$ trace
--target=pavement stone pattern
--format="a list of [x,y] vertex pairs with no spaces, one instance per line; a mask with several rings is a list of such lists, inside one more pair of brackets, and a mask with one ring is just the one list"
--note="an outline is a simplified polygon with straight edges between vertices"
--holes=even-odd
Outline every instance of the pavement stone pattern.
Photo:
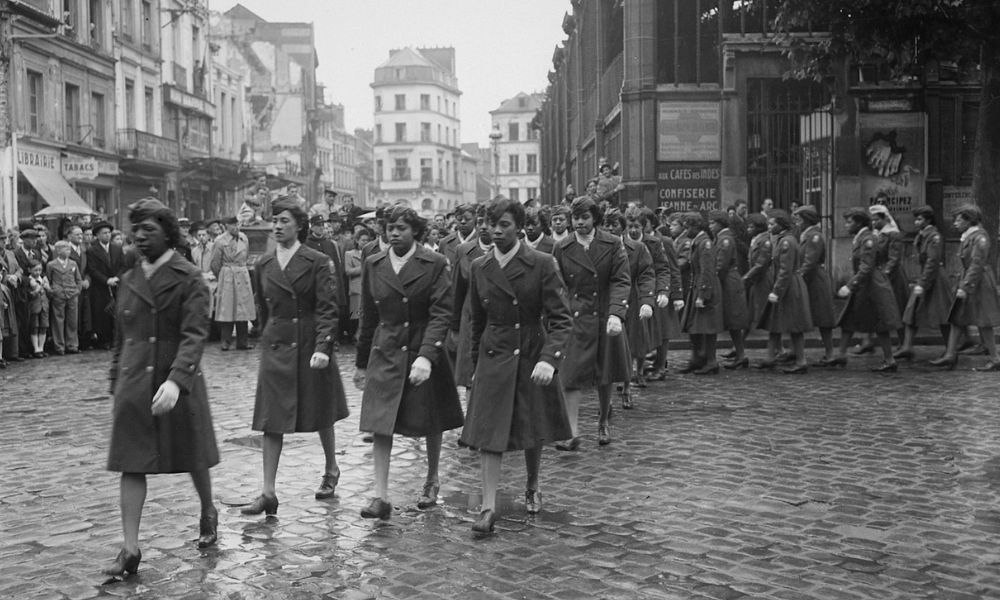
[[[812,370],[805,377],[754,371],[727,372],[717,377],[676,376],[637,391],[635,410],[614,409],[611,446],[596,445],[596,399],[587,397],[580,415],[585,442],[577,453],[544,451],[542,473],[543,512],[529,519],[523,507],[524,468],[521,453],[505,455],[497,534],[478,538],[469,529],[480,508],[478,455],[457,445],[458,431],[446,433],[441,469],[441,505],[423,512],[415,507],[425,477],[421,441],[397,437],[389,476],[394,515],[384,523],[360,518],[372,490],[371,448],[357,431],[361,395],[351,386],[353,348],[337,355],[353,414],[336,426],[342,475],[335,500],[317,501],[312,497],[322,471],[322,452],[315,434],[287,435],[279,470],[277,519],[251,518],[220,504],[220,541],[216,548],[197,550],[198,501],[187,475],[151,475],[140,537],[143,559],[137,576],[109,584],[100,573],[120,546],[117,474],[105,471],[110,407],[106,394],[107,351],[25,362],[0,371],[1,472],[0,598],[122,598],[553,599],[933,599],[1000,598],[1000,381],[994,373],[942,372],[913,363],[894,375],[874,375],[866,369],[878,359],[854,357],[845,370]],[[260,437],[250,430],[258,352],[224,352],[212,344],[203,358],[223,462],[212,471],[215,494],[221,503],[253,499],[260,489]],[[960,370],[985,359],[963,357]],[[671,361],[683,362],[682,352],[671,352]]]

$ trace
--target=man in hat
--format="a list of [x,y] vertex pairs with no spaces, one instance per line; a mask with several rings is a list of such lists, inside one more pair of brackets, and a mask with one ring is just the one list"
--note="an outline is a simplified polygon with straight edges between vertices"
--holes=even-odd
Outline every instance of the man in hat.
[[354,197],[349,195],[344,198],[339,211],[345,222],[345,227],[352,228],[359,220],[361,215],[365,213],[364,209],[355,205]]
[[347,282],[343,265],[344,255],[337,242],[327,237],[326,226],[327,222],[323,215],[311,215],[309,219],[310,227],[309,234],[306,240],[305,245],[322,253],[330,258],[332,275],[336,285],[336,294],[340,324],[337,332],[342,332],[347,322]]
[[110,243],[111,234],[113,227],[110,223],[104,221],[94,224],[93,231],[95,240],[87,251],[87,274],[91,280],[90,295],[91,323],[96,347],[102,349],[110,349],[113,342],[115,296],[120,275],[125,271],[124,255],[121,247]]
[[336,214],[336,209],[335,204],[338,193],[329,186],[324,189],[324,196],[323,201],[317,203],[311,206],[308,211],[310,217],[318,215],[322,216],[324,220],[328,220],[331,214]]
[[189,218],[183,217],[177,219],[181,235],[177,245],[174,250],[180,254],[189,261],[193,262],[190,228],[191,230],[191,222]]
[[603,201],[607,201],[614,205],[618,204],[616,203],[617,193],[625,189],[621,177],[614,174],[614,170],[603,158],[599,168],[599,173],[597,180],[596,198],[598,202]]

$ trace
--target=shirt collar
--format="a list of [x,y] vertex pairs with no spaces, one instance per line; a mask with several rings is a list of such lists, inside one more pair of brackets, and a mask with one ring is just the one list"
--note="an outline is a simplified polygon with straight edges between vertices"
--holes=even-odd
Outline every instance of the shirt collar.
[[975,232],[979,231],[982,229],[979,225],[975,225],[968,228],[961,236],[961,242],[963,242]]
[[512,248],[508,252],[502,253],[494,244],[493,249],[494,256],[502,268],[505,267],[516,254],[520,248],[521,241],[517,240]]
[[174,254],[173,249],[167,249],[161,256],[151,263],[144,256],[141,265],[144,273],[146,274],[147,278],[151,277],[158,269],[172,258]]
[[857,243],[858,241],[862,236],[865,232],[869,231],[869,228],[865,227],[864,227],[859,230],[859,232],[854,236],[853,241],[853,243]]
[[402,256],[398,256],[394,250],[390,247],[388,251],[388,255],[391,262],[402,267],[415,253],[418,245],[418,243],[414,242],[406,253]]
[[588,236],[581,236],[578,232],[574,230],[574,235],[577,242],[586,248],[588,248],[594,240],[596,236],[596,229],[593,229]]

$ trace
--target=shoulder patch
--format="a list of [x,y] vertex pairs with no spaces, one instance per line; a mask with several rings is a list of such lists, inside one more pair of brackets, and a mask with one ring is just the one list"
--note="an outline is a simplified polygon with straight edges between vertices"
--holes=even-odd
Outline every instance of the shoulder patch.
[[864,243],[865,248],[872,248],[874,245],[874,241],[870,239]]
[[820,242],[821,240],[821,236],[817,233],[815,234],[814,234],[811,241],[816,242]]
[[930,240],[936,242],[940,240],[940,236],[936,234]]
[[763,246],[765,247],[769,247],[771,246],[771,242],[770,240],[766,240],[763,242]]
[[790,247],[790,243],[787,239],[782,241],[781,246],[782,249],[786,249]]
[[988,243],[987,239],[985,237],[981,237],[977,242],[980,247],[986,247]]
[[711,241],[706,241],[704,245],[705,249],[711,249],[712,247],[712,245]]
[[721,243],[722,247],[728,247],[730,243],[729,239],[728,238],[724,238]]

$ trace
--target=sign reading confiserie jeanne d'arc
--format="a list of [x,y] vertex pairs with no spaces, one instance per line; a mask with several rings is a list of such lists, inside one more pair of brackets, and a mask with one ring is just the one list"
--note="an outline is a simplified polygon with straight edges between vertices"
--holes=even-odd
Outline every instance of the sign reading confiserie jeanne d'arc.
[[657,189],[659,206],[669,212],[703,212],[721,208],[720,188],[721,178],[721,167],[719,162],[709,162],[707,163],[657,163]]
[[721,160],[721,130],[720,103],[716,101],[659,101],[657,160],[665,162],[700,162]]

